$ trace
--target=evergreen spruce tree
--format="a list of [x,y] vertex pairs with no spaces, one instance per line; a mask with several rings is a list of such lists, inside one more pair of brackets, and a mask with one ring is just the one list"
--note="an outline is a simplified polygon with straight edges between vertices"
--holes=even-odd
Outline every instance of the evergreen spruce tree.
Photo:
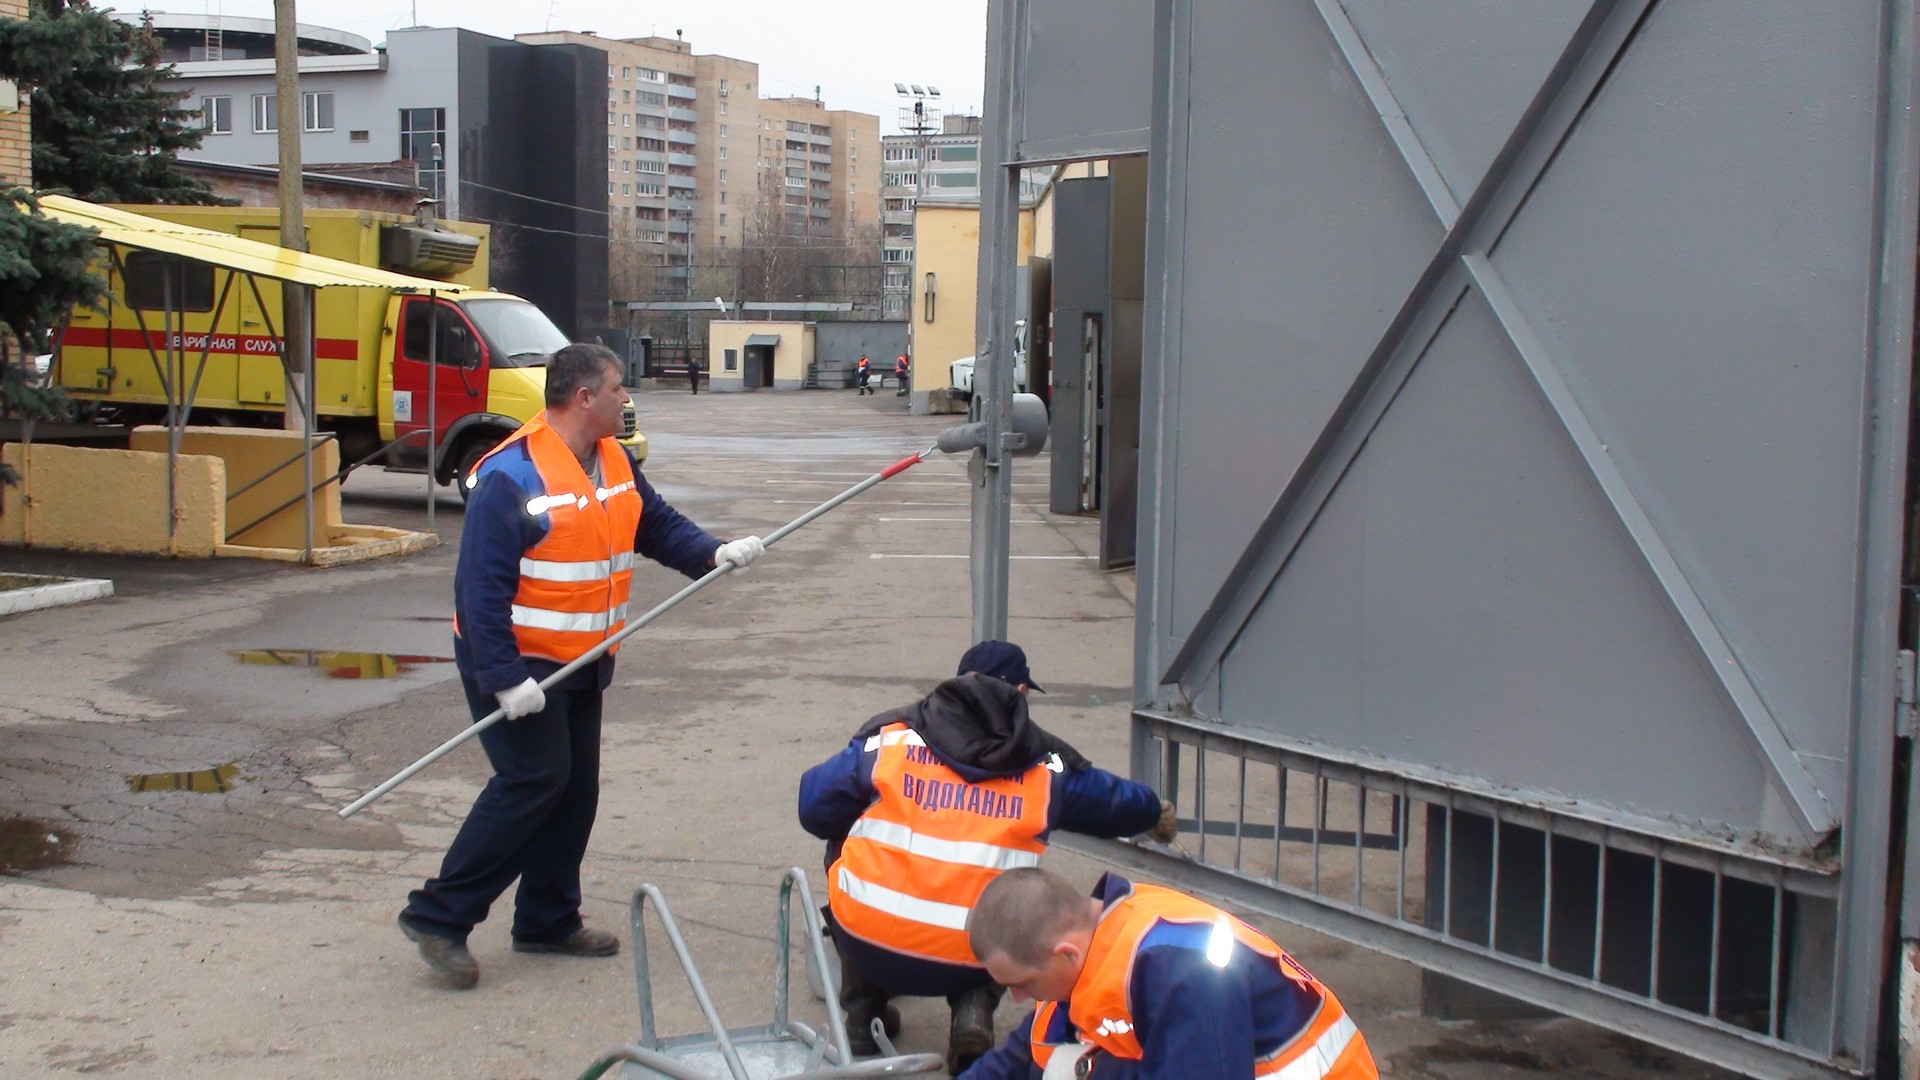
[[[41,385],[30,365],[31,358],[48,350],[51,329],[63,322],[74,307],[103,305],[107,295],[105,283],[99,273],[94,231],[56,221],[42,213],[31,194],[21,187],[0,187],[0,414],[21,416],[26,420],[29,439],[33,420],[54,418],[65,404],[64,396],[57,387]],[[18,482],[13,469],[0,464],[0,486]]]
[[184,175],[174,168],[179,151],[196,148],[204,137],[191,112],[179,108],[179,95],[159,86],[171,70],[160,63],[160,47],[149,28],[126,25],[80,0],[34,0],[27,19],[0,19],[0,78],[10,78],[31,94],[33,180],[41,190],[65,191],[96,202],[222,204],[206,184]]

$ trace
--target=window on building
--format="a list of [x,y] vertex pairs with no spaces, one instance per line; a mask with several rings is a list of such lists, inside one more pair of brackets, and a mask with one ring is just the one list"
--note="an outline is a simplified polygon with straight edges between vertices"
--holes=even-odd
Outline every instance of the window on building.
[[724,189],[718,193],[718,200],[720,204],[726,204],[728,194]]
[[609,109],[607,116],[607,121],[610,128],[616,121],[616,115],[613,110]]
[[271,94],[257,94],[252,96],[253,128],[254,133],[277,133],[276,97]]
[[643,80],[657,82],[663,81],[663,77],[661,73],[654,69],[643,67],[635,69],[635,77]]
[[720,138],[724,138],[728,137],[729,129],[729,125],[723,123],[718,125],[718,134]]
[[309,132],[325,132],[334,130],[334,93],[329,91],[310,91],[302,93],[303,115],[303,130]]
[[349,132],[349,140],[353,143],[366,143],[370,142],[370,131],[366,129],[356,129]]
[[978,161],[978,145],[951,145],[938,148],[938,160],[951,162],[956,161]]
[[231,96],[210,96],[202,98],[200,113],[202,127],[210,134],[228,134],[232,133]]
[[631,195],[631,185],[627,183],[623,183],[621,186],[621,195],[626,196]]
[[656,92],[644,90],[636,91],[635,99],[642,104],[657,106],[665,105],[665,98],[663,94]]
[[718,115],[728,115],[728,103],[724,101],[718,102]]
[[724,146],[718,148],[718,160],[728,160],[728,148]]
[[635,139],[635,147],[643,151],[664,152],[666,145],[664,140],[642,136]]
[[400,126],[401,158],[415,162],[423,185],[437,198],[445,199],[445,153],[435,151],[445,146],[445,108],[416,108],[400,110]]
[[[632,78],[632,73],[631,68],[627,67],[623,67],[621,70],[621,78]],[[610,70],[610,77],[611,75],[611,68]]]
[[972,188],[978,186],[978,177],[976,172],[956,172],[940,173],[936,172],[931,175],[930,179],[934,186]]
[[718,215],[718,223],[724,227],[728,221],[728,216],[725,212]]
[[611,152],[618,148],[616,138],[615,136],[609,135],[607,139],[607,149]]
[[621,101],[629,103],[632,101],[631,91],[627,89],[621,89]]
[[623,127],[632,127],[632,115],[623,113],[621,116],[621,123]]
[[723,247],[728,246],[728,237],[722,234],[719,238],[719,246]]
[[[727,182],[728,177],[728,173],[726,169],[720,169],[718,172],[718,182],[723,184]],[[722,194],[724,200],[724,191]]]
[[621,160],[621,172],[632,172],[632,160]]

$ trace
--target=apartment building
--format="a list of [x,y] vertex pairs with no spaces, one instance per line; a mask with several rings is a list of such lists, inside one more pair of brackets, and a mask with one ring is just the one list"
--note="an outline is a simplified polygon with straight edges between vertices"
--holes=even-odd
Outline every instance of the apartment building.
[[885,267],[882,308],[884,318],[906,318],[911,301],[914,254],[914,209],[919,198],[979,199],[981,117],[949,114],[927,122],[927,130],[886,136],[882,141],[881,211],[882,257]]
[[[443,217],[494,224],[493,283],[536,302],[568,335],[585,340],[608,326],[606,158],[600,153],[600,101],[607,96],[605,53],[596,46],[527,44],[453,28],[412,28],[390,32],[381,48],[354,34],[303,24],[299,27],[302,157],[306,169],[411,161],[417,168],[421,187],[440,199]],[[151,13],[152,24],[175,75],[164,86],[183,95],[183,107],[196,110],[207,133],[200,148],[180,154],[183,160],[258,166],[278,165],[278,126],[271,19]],[[141,13],[114,13],[117,18],[136,22]]]
[[[14,83],[0,79],[0,185],[13,184],[31,187],[30,114],[27,98]],[[25,19],[28,14],[28,0],[0,0],[0,18]]]
[[730,57],[695,53],[683,39],[654,37],[615,40],[582,31],[518,35],[518,41],[536,44],[570,43],[603,49],[608,59],[607,141],[610,256],[615,296],[689,288],[688,268],[726,262],[753,237],[770,232],[828,243],[848,243],[877,235],[879,223],[878,117],[829,108],[814,98],[762,98],[758,64]]

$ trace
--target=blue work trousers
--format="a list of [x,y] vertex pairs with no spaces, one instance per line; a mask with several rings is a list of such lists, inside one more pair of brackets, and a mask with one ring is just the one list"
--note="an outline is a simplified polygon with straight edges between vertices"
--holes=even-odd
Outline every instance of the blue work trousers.
[[[519,878],[512,935],[517,940],[536,942],[562,941],[581,928],[580,868],[597,811],[603,695],[592,667],[546,691],[546,707],[538,713],[494,724],[478,735],[495,773],[476,800],[443,861],[440,874],[412,892],[402,918],[417,930],[463,941],[515,879]],[[498,707],[498,701],[462,676],[472,716],[478,721]]]

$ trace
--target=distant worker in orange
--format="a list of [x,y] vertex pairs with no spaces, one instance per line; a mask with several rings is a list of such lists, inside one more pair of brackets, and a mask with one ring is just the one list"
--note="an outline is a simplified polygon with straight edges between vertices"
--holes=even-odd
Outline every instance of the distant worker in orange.
[[863,353],[859,358],[857,365],[857,382],[858,386],[857,395],[872,395],[874,391],[871,385],[872,371],[872,364],[868,356]]
[[1043,1075],[1168,1080],[1377,1080],[1378,1073],[1365,1040],[1334,994],[1269,938],[1228,913],[1182,893],[1105,873],[1088,896],[1059,876],[1034,867],[1003,873],[981,893],[968,922],[969,944],[994,978],[1019,1001],[1034,1000],[1039,1006],[1006,1042],[961,1075],[961,1080],[1035,1080]]
[[898,387],[897,396],[905,396],[908,391],[908,379],[910,371],[909,357],[904,353],[897,356],[894,371]]

